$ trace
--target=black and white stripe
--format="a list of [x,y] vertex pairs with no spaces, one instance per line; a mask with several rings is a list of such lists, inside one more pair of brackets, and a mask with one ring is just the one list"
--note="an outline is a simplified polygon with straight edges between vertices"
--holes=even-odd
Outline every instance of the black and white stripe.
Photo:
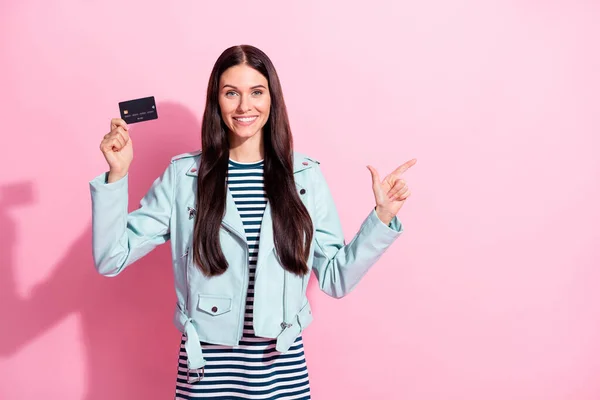
[[204,398],[228,400],[243,399],[259,399],[264,400],[285,399],[306,400],[310,399],[310,386],[303,345],[302,337],[298,337],[288,352],[284,355],[275,350],[276,340],[256,337],[252,325],[252,320],[254,293],[254,277],[258,253],[260,228],[267,201],[264,189],[263,162],[253,163],[241,163],[230,160],[227,183],[243,222],[249,247],[250,278],[247,298],[243,337],[239,346],[231,347],[202,343],[204,357],[207,361],[203,380],[188,385],[186,378],[186,370],[185,334],[181,341],[176,391],[176,399],[189,399]]

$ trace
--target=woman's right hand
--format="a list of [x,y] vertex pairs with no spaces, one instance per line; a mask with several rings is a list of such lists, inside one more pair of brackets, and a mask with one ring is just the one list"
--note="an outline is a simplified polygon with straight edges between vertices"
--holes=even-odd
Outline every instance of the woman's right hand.
[[105,135],[100,145],[100,148],[110,168],[108,178],[108,183],[114,182],[124,177],[128,173],[129,167],[133,159],[132,139],[129,137],[127,124],[122,118],[112,118],[110,132]]

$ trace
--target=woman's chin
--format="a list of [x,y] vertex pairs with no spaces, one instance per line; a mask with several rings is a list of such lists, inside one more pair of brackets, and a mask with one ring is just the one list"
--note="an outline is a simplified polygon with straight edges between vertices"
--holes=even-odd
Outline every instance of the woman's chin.
[[234,140],[240,140],[244,141],[249,139],[255,136],[261,132],[253,129],[241,129],[237,128],[239,129],[232,130],[230,134]]

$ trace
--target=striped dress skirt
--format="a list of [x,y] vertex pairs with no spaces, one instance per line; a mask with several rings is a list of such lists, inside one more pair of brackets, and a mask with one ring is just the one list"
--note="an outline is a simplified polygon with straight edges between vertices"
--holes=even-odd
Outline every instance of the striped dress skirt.
[[287,399],[310,400],[310,388],[307,368],[305,362],[302,340],[300,336],[286,354],[279,354],[275,349],[275,342],[270,339],[263,339],[250,335],[246,335],[238,347],[232,347],[203,344],[203,353],[207,362],[202,380],[189,384],[187,380],[187,359],[184,345],[186,339],[184,335],[181,342],[175,399],[264,399]]

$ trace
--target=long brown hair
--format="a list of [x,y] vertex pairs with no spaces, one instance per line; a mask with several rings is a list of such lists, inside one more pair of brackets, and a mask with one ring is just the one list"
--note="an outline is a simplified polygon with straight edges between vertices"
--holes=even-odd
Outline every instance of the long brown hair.
[[215,276],[224,273],[228,267],[219,240],[219,232],[222,219],[224,215],[227,189],[226,184],[229,156],[228,130],[222,118],[219,105],[219,82],[222,74],[230,67],[245,64],[259,72],[267,79],[271,98],[270,114],[268,120],[263,128],[264,142],[264,181],[266,196],[271,207],[276,255],[284,269],[297,275],[303,275],[309,272],[307,261],[313,234],[313,225],[309,214],[296,191],[293,173],[293,140],[281,86],[277,73],[271,61],[265,53],[253,46],[243,45],[228,48],[220,56],[215,63],[208,82],[206,104],[202,124],[202,153],[198,174],[197,197],[197,217],[194,223],[194,241],[193,258],[206,276]]

